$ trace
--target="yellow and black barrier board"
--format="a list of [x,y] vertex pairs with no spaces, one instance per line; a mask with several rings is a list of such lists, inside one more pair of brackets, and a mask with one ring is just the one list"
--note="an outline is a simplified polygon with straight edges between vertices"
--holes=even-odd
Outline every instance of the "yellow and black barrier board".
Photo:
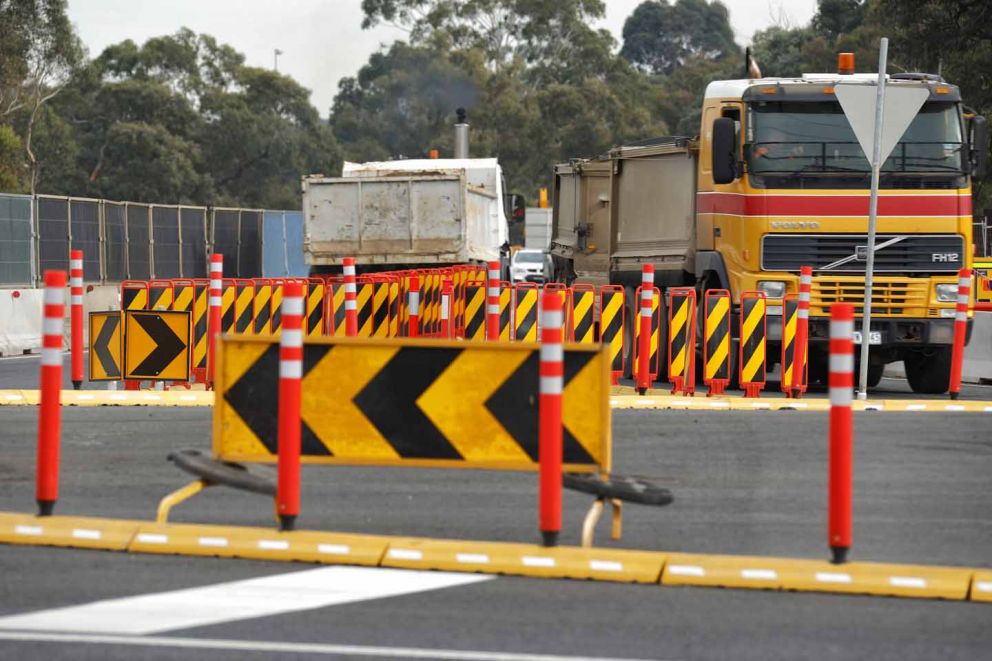
[[669,360],[668,377],[670,381],[677,377],[683,379],[683,383],[690,382],[690,376],[689,372],[692,366],[692,355],[695,350],[693,327],[695,320],[695,299],[692,291],[685,288],[676,288],[671,290],[670,303],[670,326],[668,330],[668,356]]
[[795,368],[796,352],[796,334],[798,322],[798,313],[799,303],[794,293],[784,297],[782,309],[781,372],[780,387],[783,392],[791,392]]
[[356,300],[357,308],[358,337],[368,338],[373,336],[373,304],[374,284],[366,282],[358,284]]
[[235,305],[237,298],[237,287],[235,281],[224,279],[222,283],[221,310],[221,333],[231,333],[236,332],[235,327],[236,316],[235,313]]
[[333,283],[329,285],[330,291],[328,297],[330,304],[330,309],[329,318],[332,323],[331,334],[336,337],[346,337],[346,331],[345,292],[345,285],[342,283]]
[[309,279],[307,283],[306,296],[306,335],[309,337],[320,336],[324,334],[324,317],[325,286],[322,280]]
[[149,286],[149,302],[147,306],[149,310],[169,310],[173,309],[174,295],[174,290],[171,281],[165,280],[151,280]]
[[192,310],[194,299],[194,284],[192,280],[173,280],[173,287],[174,297],[171,309],[181,311]]
[[740,380],[742,384],[764,385],[766,378],[766,300],[762,294],[753,292],[744,292],[741,299],[740,329],[741,345]]
[[255,294],[253,302],[253,331],[254,335],[263,336],[267,336],[271,334],[271,322],[270,301],[272,293],[272,288],[271,283],[267,280],[255,281]]
[[509,283],[500,281],[499,311],[499,340],[505,342],[510,341],[514,333],[512,331],[512,317],[511,288]]
[[123,283],[122,282],[121,291],[122,309],[136,309],[141,310],[147,308],[148,298],[147,282],[139,282],[132,281]]
[[194,287],[193,318],[193,340],[194,344],[193,355],[193,368],[206,369],[207,353],[208,307],[209,281],[197,281]]
[[121,379],[121,354],[122,350],[121,311],[89,312],[89,372],[88,377],[89,381],[115,381]]
[[571,340],[578,343],[589,344],[595,343],[596,339],[595,334],[594,314],[596,293],[595,289],[587,285],[575,285],[571,291],[569,316],[571,320],[571,326],[569,335]]
[[[510,343],[468,343],[444,340],[319,338],[305,344],[302,390],[302,453],[305,464],[414,465],[435,467],[534,470],[538,468],[538,420],[539,346]],[[225,336],[221,343],[222,357],[215,387],[218,394],[214,410],[214,455],[222,461],[269,462],[277,461],[279,345],[271,338]],[[592,347],[570,344],[565,346],[563,407],[564,459],[567,470],[590,472],[610,469],[610,420],[608,364],[605,351]]]
[[516,285],[514,289],[514,332],[513,339],[520,341],[533,342],[537,341],[538,321],[538,290],[536,286]]
[[401,300],[400,295],[400,284],[396,281],[393,281],[388,284],[389,327],[388,337],[399,337]]
[[251,334],[253,331],[253,303],[255,295],[255,288],[254,283],[250,280],[236,280],[236,287],[235,316],[236,317],[233,332],[244,334]]
[[271,322],[271,334],[276,335],[281,334],[282,322],[282,313],[281,309],[285,286],[285,280],[279,279],[273,281],[272,294],[270,300]]
[[486,340],[486,285],[482,283],[467,283],[466,288],[465,327],[465,338],[471,340]]
[[133,380],[147,379],[169,381],[187,381],[190,376],[191,313],[187,311],[147,311],[125,310],[124,315],[124,379]]
[[374,284],[372,310],[372,337],[383,338],[388,337],[389,329],[389,282],[377,282]]
[[[649,340],[649,375],[652,381],[657,379],[659,371],[659,341],[661,330],[661,321],[660,290],[653,287],[651,315],[651,334]],[[640,304],[641,290],[639,286],[635,291],[635,301],[637,301],[637,316],[632,320],[633,326],[633,351],[632,372],[635,380],[638,376],[639,360],[638,356],[640,348],[639,336],[640,332]]]
[[600,325],[601,342],[608,350],[611,363],[611,370],[615,373],[623,373],[623,362],[625,307],[625,292],[622,287],[614,285],[606,285],[601,288],[600,293],[601,304]]
[[707,293],[704,298],[704,383],[708,385],[714,380],[727,382],[731,379],[730,368],[730,345],[731,327],[730,298],[728,292],[723,291],[719,294]]

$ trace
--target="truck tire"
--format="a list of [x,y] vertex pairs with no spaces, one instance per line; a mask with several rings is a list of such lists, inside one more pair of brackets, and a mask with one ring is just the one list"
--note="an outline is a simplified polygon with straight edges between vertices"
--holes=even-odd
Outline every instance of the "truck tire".
[[873,363],[869,360],[869,364],[867,378],[867,386],[870,388],[874,388],[878,386],[882,378],[885,365],[881,363]]
[[907,380],[913,392],[923,394],[941,394],[947,392],[949,386],[951,362],[951,346],[932,348],[906,354],[904,362]]

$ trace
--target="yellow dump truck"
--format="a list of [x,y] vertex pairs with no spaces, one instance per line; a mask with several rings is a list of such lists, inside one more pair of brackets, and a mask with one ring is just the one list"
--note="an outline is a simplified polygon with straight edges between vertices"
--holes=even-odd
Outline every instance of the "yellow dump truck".
[[[810,320],[810,381],[822,382],[826,377],[829,305],[838,302],[852,302],[858,315],[863,307],[871,169],[833,91],[836,83],[876,84],[877,74],[829,73],[797,77],[713,81],[706,88],[699,137],[666,137],[618,147],[596,158],[575,160],[555,166],[552,250],[555,280],[568,283],[617,284],[627,287],[630,307],[643,263],[654,264],[658,287],[689,286],[728,289],[737,305],[743,291],[762,290],[769,300],[769,315],[780,314],[783,295],[797,291],[800,266],[814,267]],[[870,386],[878,383],[885,363],[904,360],[909,383],[915,392],[935,393],[947,390],[958,270],[972,264],[972,177],[984,173],[987,157],[987,122],[964,107],[957,87],[932,74],[892,74],[887,85],[925,88],[930,96],[881,169],[871,328]],[[769,317],[769,369],[779,356],[780,324],[777,317]]]

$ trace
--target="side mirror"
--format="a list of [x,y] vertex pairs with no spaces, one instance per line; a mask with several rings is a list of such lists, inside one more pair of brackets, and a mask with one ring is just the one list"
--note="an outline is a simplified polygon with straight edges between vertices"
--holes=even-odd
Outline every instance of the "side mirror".
[[986,175],[987,169],[989,148],[988,147],[988,127],[986,119],[980,115],[974,115],[970,121],[970,132],[969,141],[970,151],[971,173],[974,178],[982,178]]
[[737,177],[738,166],[735,121],[727,117],[721,117],[714,120],[712,132],[712,169],[714,182],[718,184],[725,184],[733,182]]

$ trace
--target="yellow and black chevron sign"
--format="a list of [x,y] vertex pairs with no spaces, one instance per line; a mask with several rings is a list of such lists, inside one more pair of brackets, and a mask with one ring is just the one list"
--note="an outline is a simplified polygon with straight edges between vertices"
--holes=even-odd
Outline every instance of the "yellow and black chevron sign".
[[513,340],[532,342],[537,341],[538,322],[538,289],[534,286],[517,285],[514,289],[514,333]]
[[741,299],[741,336],[740,380],[742,384],[764,384],[766,379],[765,365],[766,357],[766,300],[762,294],[754,292],[743,292]]
[[484,340],[486,336],[486,284],[481,282],[468,282],[466,286],[465,329],[465,338],[471,340]]
[[[305,344],[302,392],[302,453],[305,464],[400,465],[521,470],[538,470],[538,412],[539,348],[525,345],[406,339],[379,340],[320,338]],[[221,358],[215,386],[218,396],[214,411],[214,454],[219,460],[245,462],[276,462],[279,346],[272,338],[225,336],[221,343]],[[610,469],[609,375],[605,350],[577,345],[566,345],[564,356],[563,422],[564,426],[564,461],[568,471],[592,472]]]
[[601,288],[601,305],[600,324],[601,342],[608,350],[611,363],[611,370],[615,373],[623,373],[623,353],[625,310],[625,293],[622,287],[615,285],[606,285]]
[[122,330],[121,317],[121,311],[89,312],[89,381],[109,381],[121,379]]

